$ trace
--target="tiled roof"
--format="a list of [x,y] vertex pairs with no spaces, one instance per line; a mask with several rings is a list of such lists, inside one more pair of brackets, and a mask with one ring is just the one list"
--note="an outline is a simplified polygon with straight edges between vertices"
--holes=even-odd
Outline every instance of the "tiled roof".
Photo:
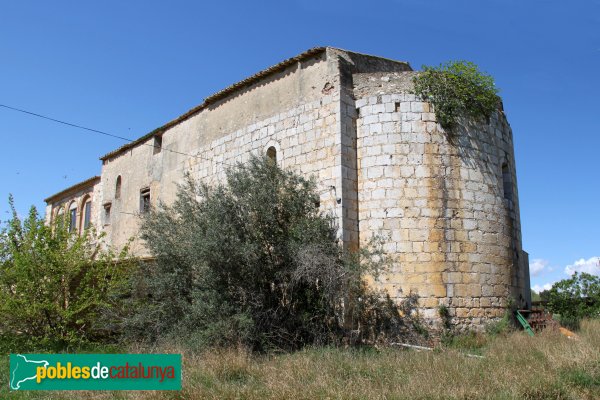
[[224,98],[237,90],[247,87],[255,83],[261,79],[274,73],[278,72],[295,63],[306,59],[325,51],[327,47],[315,47],[304,52],[294,57],[285,60],[279,63],[261,71],[222,90],[206,98],[203,103],[193,108],[184,114],[147,134],[108,153],[101,157],[100,160],[106,160],[147,140],[157,134],[161,134],[170,128],[186,120],[208,106]]
[[44,201],[49,204],[54,200],[61,197],[65,194],[69,192],[74,192],[81,189],[85,188],[89,186],[93,186],[97,181],[101,181],[99,176],[95,176],[75,184],[59,192],[48,197]]

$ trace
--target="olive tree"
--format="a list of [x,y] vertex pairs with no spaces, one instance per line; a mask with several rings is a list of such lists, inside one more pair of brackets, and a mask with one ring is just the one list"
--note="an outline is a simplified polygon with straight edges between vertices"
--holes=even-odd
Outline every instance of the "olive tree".
[[368,290],[365,280],[366,275],[376,275],[384,260],[377,251],[362,251],[352,254],[344,253],[336,236],[337,228],[332,217],[320,211],[315,182],[291,171],[282,170],[269,158],[252,157],[246,164],[239,164],[227,170],[226,182],[212,186],[194,181],[191,177],[180,187],[176,201],[170,206],[161,205],[144,217],[141,233],[156,260],[143,266],[134,286],[135,309],[143,310],[128,320],[128,332],[135,337],[153,339],[167,335],[192,337],[201,344],[223,345],[240,344],[259,350],[275,348],[292,349],[308,344],[337,343],[348,331],[357,327],[377,323],[382,326],[398,316],[397,312],[387,312],[389,304]]

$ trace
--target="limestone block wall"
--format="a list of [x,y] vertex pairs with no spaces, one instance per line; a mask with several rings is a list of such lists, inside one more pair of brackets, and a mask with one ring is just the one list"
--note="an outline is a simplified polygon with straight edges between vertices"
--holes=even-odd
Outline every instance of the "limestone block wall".
[[[76,185],[50,199],[47,217],[60,205],[88,194],[93,198],[93,223],[107,233],[107,242],[118,250],[133,237],[132,252],[139,257],[150,256],[139,236],[141,191],[149,189],[151,205],[172,203],[186,174],[211,185],[224,182],[226,168],[274,147],[279,165],[316,178],[323,210],[335,216],[345,248],[352,250],[367,244],[374,234],[385,237],[385,252],[394,259],[392,270],[374,283],[400,302],[413,294],[418,297],[418,312],[433,325],[439,324],[438,307],[448,306],[454,325],[463,328],[481,328],[484,323],[502,317],[510,297],[521,307],[530,302],[528,260],[521,244],[518,196],[511,129],[500,109],[487,123],[465,123],[455,135],[447,135],[436,122],[433,109],[410,94],[413,74],[409,64],[330,48],[306,52],[304,56],[288,60],[278,67],[266,70],[236,86],[150,134],[103,157],[101,178],[84,188]],[[107,203],[111,211],[109,220],[103,214]],[[161,149],[154,148],[157,139]],[[117,196],[117,180],[121,190]]]
[[399,301],[414,293],[417,297],[421,315],[432,322],[439,321],[438,306],[447,305],[454,324],[460,327],[481,327],[484,322],[502,317],[510,296],[521,302],[529,288],[524,281],[525,272],[518,269],[522,255],[515,169],[511,129],[500,111],[486,124],[464,126],[455,136],[448,136],[435,121],[435,116],[428,104],[417,100],[409,91],[413,72],[400,73],[354,74],[354,90],[358,114],[357,125],[358,190],[360,242],[363,246],[375,233],[386,238],[385,251],[394,258],[393,270],[375,283]]
[[63,213],[68,216],[72,208],[76,208],[76,223],[75,230],[80,233],[83,229],[84,217],[84,208],[87,201],[91,202],[91,216],[90,223],[95,227],[101,226],[98,217],[98,199],[100,198],[101,186],[100,178],[96,177],[77,184],[47,199],[47,204],[45,212],[45,219],[48,224],[56,220],[59,213]]
[[[356,71],[400,71],[411,70],[409,64],[335,49],[327,48],[321,52],[292,64],[228,95],[208,105],[182,121],[163,130],[159,128],[162,149],[159,153],[153,150],[154,137],[148,137],[146,141],[103,158],[102,177],[102,204],[110,202],[114,217],[104,228],[112,245],[119,249],[131,238],[135,239],[132,245],[133,253],[142,256],[149,255],[139,239],[139,198],[141,189],[149,187],[153,206],[163,202],[169,205],[175,198],[178,186],[187,172],[196,179],[215,184],[224,180],[226,168],[247,160],[250,154],[265,154],[269,146],[276,149],[278,162],[282,166],[316,178],[321,196],[321,208],[336,217],[340,237],[347,248],[355,248],[358,244],[358,215],[356,137],[356,112],[351,84],[351,72]],[[116,180],[121,177],[121,196],[118,200],[115,195]]]
[[321,208],[339,216],[339,206],[336,195],[341,180],[339,164],[335,156],[339,151],[340,142],[336,132],[336,122],[338,118],[338,105],[334,95],[324,95],[321,99],[302,104],[237,130],[216,140],[201,148],[201,152],[209,159],[190,159],[188,167],[192,175],[206,182],[213,183],[223,181],[225,168],[239,161],[245,162],[251,154],[266,154],[268,147],[274,147],[277,152],[277,162],[281,167],[293,169],[306,176],[312,176],[316,178],[321,196]]
[[[152,146],[154,138],[105,159],[102,170],[102,202],[111,202],[114,216],[110,224],[104,227],[113,246],[119,248],[133,237],[133,252],[140,256],[150,256],[139,237],[139,198],[141,188],[150,188],[151,202],[155,206],[162,202],[169,204],[175,199],[178,184],[182,182],[186,173],[199,180],[213,184],[225,181],[225,168],[247,160],[250,154],[264,154],[271,145],[276,149],[278,162],[282,167],[294,169],[308,176],[315,176],[319,183],[322,207],[338,217],[338,226],[343,227],[343,215],[341,211],[342,175],[339,158],[341,142],[339,133],[340,96],[339,73],[336,62],[326,52],[311,59],[292,65],[252,86],[219,101],[161,133],[162,149],[157,154]],[[122,183],[120,200],[115,198],[115,184],[120,175]]]
[[387,73],[413,71],[408,63],[351,52],[332,49],[330,51],[332,60],[336,65],[340,75],[339,120],[337,129],[341,145],[338,155],[342,178],[341,203],[343,240],[347,250],[354,251],[359,247],[359,210],[358,187],[357,136],[357,111],[353,83],[353,74],[360,73],[379,73],[383,71]]

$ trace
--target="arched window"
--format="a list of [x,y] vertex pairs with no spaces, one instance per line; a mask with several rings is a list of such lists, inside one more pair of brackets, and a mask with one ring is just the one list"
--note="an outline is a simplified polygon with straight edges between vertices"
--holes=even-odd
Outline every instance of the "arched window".
[[121,195],[121,176],[119,175],[116,180],[115,191],[115,199],[120,199]]
[[502,174],[503,186],[504,198],[510,201],[511,203],[513,199],[512,178],[509,167],[507,162],[504,162],[502,166]]
[[266,154],[268,158],[272,161],[276,163],[277,161],[277,151],[275,147],[273,146],[272,146],[268,148]]
[[91,207],[92,205],[90,196],[86,196],[83,200],[80,215],[81,215],[80,230],[83,231],[89,228],[91,224]]
[[77,204],[73,201],[69,206],[69,232],[73,232],[76,230],[77,226]]
[[53,214],[52,221],[53,223],[57,222],[62,215],[64,215],[64,209],[63,205],[60,206],[54,209]]

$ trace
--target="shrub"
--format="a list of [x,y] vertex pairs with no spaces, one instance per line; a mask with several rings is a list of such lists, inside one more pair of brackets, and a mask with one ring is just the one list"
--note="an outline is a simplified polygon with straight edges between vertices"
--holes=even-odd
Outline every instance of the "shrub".
[[487,324],[485,328],[486,333],[492,336],[496,336],[506,334],[512,329],[511,322],[510,314],[507,310],[500,321],[493,321]]
[[105,249],[101,236],[97,237],[93,229],[86,230],[81,236],[69,233],[66,219],[61,219],[51,226],[45,224],[33,206],[26,219],[22,220],[18,217],[11,197],[9,201],[13,216],[2,229],[0,233],[0,334],[4,343],[17,343],[37,347],[52,346],[60,348],[105,339],[115,333],[116,322],[113,318],[119,307],[120,297],[125,293],[128,276],[132,264],[127,258],[127,249],[117,256]]
[[353,254],[344,253],[336,238],[334,219],[319,212],[316,204],[318,197],[314,182],[289,171],[284,171],[269,159],[253,157],[247,164],[239,164],[226,172],[227,183],[214,186],[194,183],[190,178],[180,189],[172,207],[163,205],[149,214],[143,222],[141,232],[156,260],[154,264],[147,264],[136,278],[134,292],[139,312],[128,320],[127,327],[131,336],[153,340],[165,336],[187,337],[200,345],[221,345],[240,344],[258,350],[273,348],[292,349],[308,344],[323,344],[339,341],[345,332],[358,328],[363,332],[379,333],[383,329],[391,329],[399,315],[392,305],[369,292],[364,279],[367,274],[375,276],[384,263],[380,252],[362,250]]
[[564,326],[574,329],[578,329],[581,318],[596,318],[600,317],[600,277],[585,273],[581,273],[575,272],[570,278],[562,280],[554,284],[550,290],[541,293],[542,297],[548,301],[547,305],[550,311],[559,315],[559,320]]
[[414,93],[434,106],[434,111],[438,122],[447,132],[452,132],[457,125],[460,117],[468,117],[478,120],[489,118],[499,105],[498,91],[491,76],[480,71],[474,63],[462,61],[444,63],[437,67],[423,66],[423,71],[414,78]]

